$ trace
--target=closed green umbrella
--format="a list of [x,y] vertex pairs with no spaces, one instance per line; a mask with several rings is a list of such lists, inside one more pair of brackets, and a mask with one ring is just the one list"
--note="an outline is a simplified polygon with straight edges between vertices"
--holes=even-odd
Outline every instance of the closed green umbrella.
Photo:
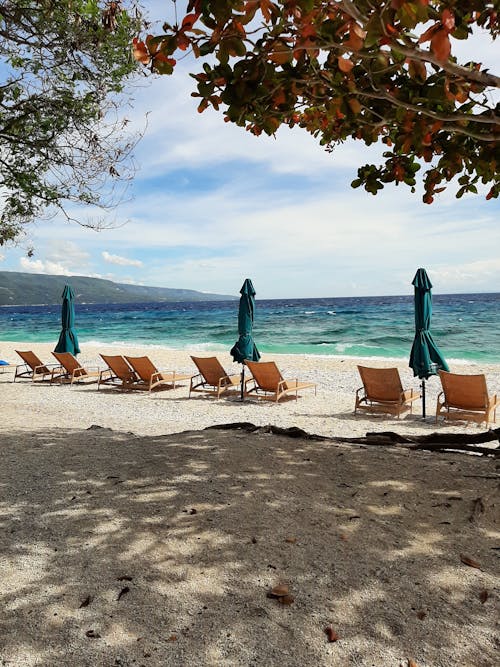
[[432,298],[431,291],[432,285],[425,269],[419,267],[412,282],[414,286],[415,321],[415,336],[410,355],[409,366],[413,369],[414,375],[419,377],[422,381],[422,396],[423,416],[425,419],[425,380],[432,375],[437,375],[440,369],[449,371],[449,368],[434,340],[430,331],[432,312]]
[[72,289],[69,285],[65,285],[62,296],[62,330],[58,342],[54,351],[59,353],[64,352],[68,352],[74,355],[80,353],[77,335],[74,325],[75,316],[73,300],[74,300],[74,293]]
[[251,280],[247,278],[244,283],[240,291],[241,296],[240,298],[238,314],[238,326],[239,338],[233,347],[230,352],[234,361],[243,364],[242,368],[241,387],[241,397],[243,400],[244,388],[244,361],[247,359],[253,361],[259,361],[261,355],[258,351],[253,339],[253,328],[255,304],[255,295],[256,293]]

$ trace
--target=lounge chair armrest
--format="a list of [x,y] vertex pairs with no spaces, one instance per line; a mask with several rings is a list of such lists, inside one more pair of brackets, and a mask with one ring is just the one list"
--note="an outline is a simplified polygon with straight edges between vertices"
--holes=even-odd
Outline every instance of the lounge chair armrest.
[[235,386],[236,385],[240,383],[241,377],[238,375],[234,375],[230,376],[224,376],[219,379],[218,385],[219,389],[226,386],[231,385]]
[[[33,370],[34,374],[36,374],[42,371],[38,369],[41,369],[46,368],[50,370],[50,369],[55,368],[53,369],[60,367],[56,364],[43,364],[36,366]],[[26,367],[28,368],[28,366],[26,363]]]
[[418,392],[412,388],[412,389],[407,390],[403,391],[402,396],[403,400],[406,401],[412,401],[421,398],[421,393]]
[[364,386],[361,387],[356,390],[356,397],[359,397],[360,392],[364,392],[365,390]]
[[83,371],[83,375],[91,374],[97,376],[101,372],[101,368],[98,366],[87,366],[85,367],[80,367],[76,369],[73,372],[73,377],[79,371]]
[[77,367],[71,372],[72,377],[79,377],[87,375],[88,369],[83,367]]
[[500,404],[500,399],[498,399],[497,394],[495,394],[488,397],[488,401],[489,407],[495,407],[496,405]]

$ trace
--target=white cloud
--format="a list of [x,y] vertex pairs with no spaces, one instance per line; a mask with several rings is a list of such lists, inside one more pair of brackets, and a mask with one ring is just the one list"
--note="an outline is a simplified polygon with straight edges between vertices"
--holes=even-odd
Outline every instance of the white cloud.
[[21,257],[20,262],[21,268],[25,271],[32,273],[36,273],[58,275],[64,275],[68,276],[72,274],[68,269],[61,264],[50,261],[43,261],[39,259],[33,260],[26,257]]
[[[431,281],[438,282],[442,286],[450,285],[454,290],[459,289],[462,291],[486,290],[491,289],[491,285],[500,285],[500,259],[494,258],[465,263],[459,266],[442,266],[434,269],[430,275]],[[442,287],[440,291],[447,291]],[[471,285],[475,288],[471,290]]]
[[143,262],[139,260],[131,259],[108,253],[107,251],[103,251],[102,254],[103,259],[108,263],[123,266],[143,267]]
[[18,259],[22,270],[30,272],[57,275],[70,275],[81,274],[90,275],[89,260],[90,254],[74,242],[58,239],[57,235],[61,236],[60,229],[55,238],[48,243],[42,244],[42,248],[38,250],[36,258],[30,258],[23,256]]

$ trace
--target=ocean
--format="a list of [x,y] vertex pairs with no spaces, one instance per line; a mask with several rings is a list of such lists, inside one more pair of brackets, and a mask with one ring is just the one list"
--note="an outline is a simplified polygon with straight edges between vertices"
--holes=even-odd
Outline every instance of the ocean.
[[[408,358],[414,335],[414,309],[412,296],[256,300],[254,337],[260,352],[268,354],[276,353],[365,357]],[[182,349],[228,351],[237,339],[237,301],[181,303],[83,304],[75,303],[77,333],[81,343],[154,346]],[[477,294],[433,295],[433,314],[431,332],[446,359],[474,362],[500,363],[500,293],[484,293]],[[60,330],[60,306],[9,306],[0,308],[0,340],[43,342],[57,342]]]

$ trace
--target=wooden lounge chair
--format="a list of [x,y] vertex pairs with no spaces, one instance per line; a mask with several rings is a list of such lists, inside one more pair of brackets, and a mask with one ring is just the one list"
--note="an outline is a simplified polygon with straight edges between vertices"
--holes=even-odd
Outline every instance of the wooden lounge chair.
[[[179,381],[191,379],[191,374],[181,374],[175,371],[159,371],[147,356],[137,357],[130,357],[126,356],[125,359],[140,379],[145,388],[150,392],[156,389],[166,389],[170,388],[174,389]],[[134,388],[140,388],[137,384]]]
[[87,368],[83,367],[73,354],[66,352],[62,353],[52,352],[53,356],[58,360],[59,364],[52,372],[51,382],[56,380],[60,382],[69,382],[71,386],[75,383],[91,383],[98,382],[100,372],[98,367]]
[[443,391],[437,396],[436,423],[440,415],[449,420],[473,421],[479,424],[483,422],[496,422],[496,409],[500,404],[500,400],[496,395],[489,395],[487,386],[485,374],[471,375],[461,375],[443,371],[439,371]]
[[200,373],[191,378],[189,393],[189,398],[192,392],[199,392],[215,396],[219,399],[222,394],[230,393],[240,385],[241,380],[240,375],[228,375],[219,361],[216,357],[195,357],[191,356]]
[[421,394],[413,389],[403,390],[398,368],[374,368],[357,366],[364,386],[356,391],[354,414],[359,410],[364,410],[368,412],[377,412],[395,415],[398,419],[403,412],[408,411],[412,412],[413,402],[421,398]]
[[33,351],[22,351],[16,350],[16,353],[23,359],[24,363],[16,366],[14,380],[15,383],[16,378],[26,378],[35,381],[51,380],[53,371],[57,364],[44,364]]
[[110,385],[122,390],[136,389],[145,389],[144,383],[139,378],[135,372],[130,366],[122,355],[106,355],[99,354],[108,367],[100,371],[97,390],[99,390],[101,385]]
[[283,397],[289,394],[295,394],[295,399],[298,400],[298,392],[307,388],[313,388],[316,395],[316,384],[307,382],[301,382],[297,379],[285,379],[282,375],[274,361],[264,362],[253,362],[246,360],[245,364],[251,372],[253,377],[245,382],[245,390],[246,394],[250,394],[254,391],[258,398],[277,402]]

